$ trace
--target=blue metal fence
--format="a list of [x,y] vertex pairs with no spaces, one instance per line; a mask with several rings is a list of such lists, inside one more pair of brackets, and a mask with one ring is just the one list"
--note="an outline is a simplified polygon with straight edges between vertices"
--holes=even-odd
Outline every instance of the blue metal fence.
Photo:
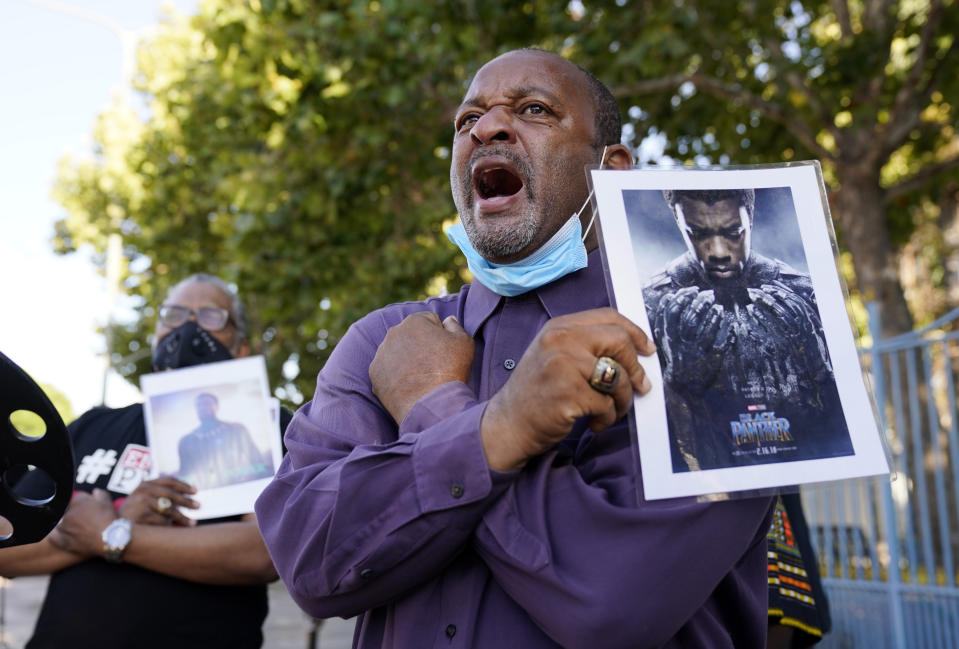
[[881,420],[888,437],[896,474],[894,479],[883,477],[804,486],[800,491],[831,609],[833,628],[820,645],[825,648],[861,649],[959,649],[959,595],[956,560],[959,555],[959,412],[956,401],[956,387],[959,376],[959,331],[950,331],[959,314],[959,308],[920,330],[879,342],[879,312],[873,305],[869,308],[874,344],[861,352],[873,384]]

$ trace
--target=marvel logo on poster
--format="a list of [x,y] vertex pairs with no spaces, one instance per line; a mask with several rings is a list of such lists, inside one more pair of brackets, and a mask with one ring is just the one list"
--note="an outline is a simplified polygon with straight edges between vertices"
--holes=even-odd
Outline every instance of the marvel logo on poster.
[[277,403],[269,394],[265,363],[262,355],[143,375],[141,379],[147,440],[152,453],[152,476],[172,475],[196,487],[198,491],[194,497],[200,504],[199,510],[182,509],[184,514],[201,520],[252,512],[255,499],[271,479],[279,465],[282,453]]
[[635,398],[633,424],[647,499],[746,491],[888,473],[888,459],[858,355],[836,259],[834,240],[818,162],[716,169],[651,168],[622,171],[592,170],[591,175],[612,304],[654,337],[657,355],[639,359],[655,388],[648,395]]

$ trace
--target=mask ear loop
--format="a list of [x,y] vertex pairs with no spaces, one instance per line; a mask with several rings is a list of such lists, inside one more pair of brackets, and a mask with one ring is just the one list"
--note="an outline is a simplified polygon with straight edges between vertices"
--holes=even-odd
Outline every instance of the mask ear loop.
[[[585,242],[595,220],[595,212],[592,212],[590,220],[582,236],[582,242]],[[595,192],[591,189],[584,203],[581,207],[574,215],[578,217],[590,201]],[[604,168],[605,162],[606,152],[609,145],[605,145],[601,156],[600,169]]]

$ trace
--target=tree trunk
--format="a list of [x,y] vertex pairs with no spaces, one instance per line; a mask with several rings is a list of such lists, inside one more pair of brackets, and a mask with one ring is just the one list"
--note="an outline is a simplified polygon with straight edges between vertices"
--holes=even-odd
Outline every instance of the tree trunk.
[[951,184],[944,188],[943,195],[939,203],[939,222],[947,252],[943,261],[945,268],[944,288],[946,292],[948,309],[954,308],[959,305],[959,186]]
[[833,196],[833,210],[845,247],[850,251],[856,276],[856,286],[864,302],[878,302],[882,318],[882,334],[884,338],[912,330],[913,322],[897,272],[898,265],[889,237],[882,191],[879,183],[878,170],[866,165],[847,164],[837,167],[841,189]]

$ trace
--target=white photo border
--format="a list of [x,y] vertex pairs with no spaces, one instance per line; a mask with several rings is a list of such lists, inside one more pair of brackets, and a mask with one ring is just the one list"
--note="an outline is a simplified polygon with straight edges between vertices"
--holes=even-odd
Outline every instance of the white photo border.
[[[270,432],[269,439],[274,476],[282,458],[282,444],[279,432],[278,410],[274,399],[270,394],[264,358],[259,355],[144,375],[140,379],[144,402],[144,418],[148,445],[151,450],[151,477],[172,473],[158,461],[161,448],[176,441],[162,439],[155,429],[152,397],[228,384],[238,385],[253,380],[256,384],[256,395],[262,399],[263,407],[256,410],[262,420],[250,422]],[[272,479],[272,476],[219,487],[198,490],[192,497],[200,503],[200,509],[180,508],[186,516],[200,520],[252,513],[255,500]]]
[[816,295],[826,341],[854,452],[847,456],[673,473],[671,463],[662,372],[656,356],[638,358],[654,386],[648,395],[634,398],[633,422],[643,422],[641,431],[634,426],[643,480],[644,497],[648,500],[757,490],[889,473],[889,465],[875,416],[874,401],[865,381],[846,305],[844,289],[838,273],[818,162],[809,162],[729,168],[641,168],[629,170],[590,170],[589,177],[593,192],[612,303],[624,315],[649,333],[650,329],[626,215],[623,191],[630,190],[757,188],[789,187],[792,193],[811,280]]

